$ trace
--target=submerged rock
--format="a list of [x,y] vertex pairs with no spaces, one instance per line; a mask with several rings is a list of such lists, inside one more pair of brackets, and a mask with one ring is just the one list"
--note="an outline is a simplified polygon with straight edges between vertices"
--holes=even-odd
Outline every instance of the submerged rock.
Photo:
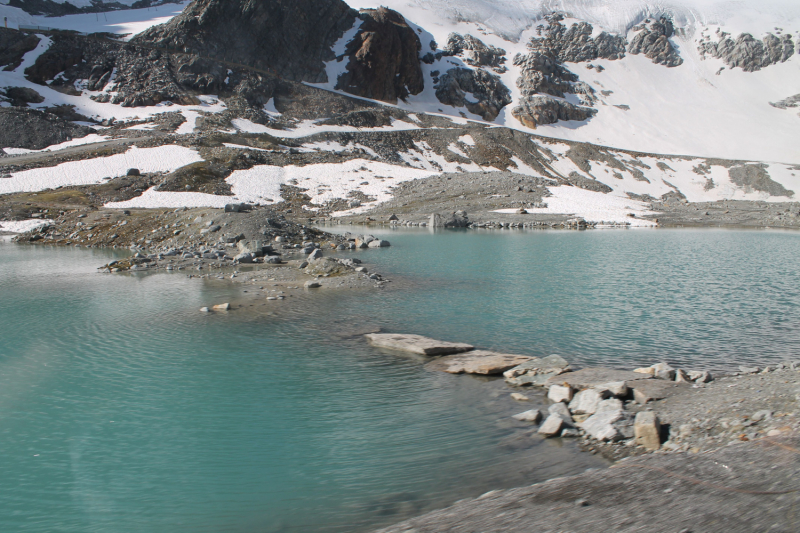
[[532,358],[528,356],[500,353],[482,350],[475,350],[459,355],[452,355],[440,358],[426,366],[429,368],[455,374],[464,373],[488,375],[500,374]]
[[438,355],[448,355],[470,351],[474,349],[474,346],[462,343],[455,343],[444,341],[440,341],[419,335],[409,334],[368,334],[364,336],[374,346],[410,352],[416,354],[433,356]]

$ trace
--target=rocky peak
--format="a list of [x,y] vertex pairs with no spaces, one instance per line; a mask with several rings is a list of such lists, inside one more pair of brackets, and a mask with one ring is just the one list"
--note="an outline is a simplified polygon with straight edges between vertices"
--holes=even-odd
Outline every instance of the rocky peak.
[[410,94],[419,94],[424,89],[424,80],[419,57],[421,44],[416,32],[410,27],[402,15],[385,7],[360,11],[360,17],[363,21],[357,36],[347,45],[346,53],[349,58],[347,70],[337,81],[337,88],[356,95],[396,104],[398,98],[405,99]]
[[182,13],[165,24],[151,28],[134,38],[133,42],[144,43],[197,55],[201,57],[231,62],[264,70],[290,80],[317,83],[327,81],[324,62],[333,59],[332,45],[355,23],[357,13],[341,0],[195,0]]
[[724,32],[717,42],[707,41],[702,41],[699,46],[699,50],[703,57],[707,55],[721,59],[731,68],[739,67],[748,72],[756,71],[773,64],[786,61],[795,53],[795,46],[790,34],[785,34],[779,37],[769,32],[762,40],[757,39],[748,33],[740,34],[734,41]]
[[628,52],[634,55],[643,54],[655,63],[664,65],[668,67],[675,67],[681,65],[683,61],[678,52],[672,45],[669,39],[674,33],[673,22],[665,16],[656,21],[647,20],[644,24],[634,27],[632,31],[637,31],[628,48]]
[[501,66],[505,62],[506,50],[489,45],[469,34],[463,36],[457,33],[451,33],[448,38],[448,41],[444,49],[444,55],[455,56],[460,56],[468,65],[478,67],[491,67],[499,72],[504,72],[505,68]]

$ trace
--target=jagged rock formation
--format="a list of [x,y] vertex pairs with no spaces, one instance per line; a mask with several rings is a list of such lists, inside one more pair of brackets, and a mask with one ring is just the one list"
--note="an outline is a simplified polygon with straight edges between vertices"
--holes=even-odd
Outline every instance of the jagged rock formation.
[[506,59],[506,50],[489,45],[469,34],[463,36],[457,33],[451,33],[448,38],[448,41],[443,51],[445,56],[460,56],[466,64],[476,67],[489,67],[500,73],[505,72],[506,68],[502,66]]
[[347,72],[341,75],[337,81],[337,88],[356,95],[396,104],[398,98],[405,99],[411,94],[419,94],[424,89],[424,80],[419,57],[421,44],[416,33],[406,22],[403,16],[392,10],[382,7],[378,9],[363,10],[359,15],[363,21],[359,33],[347,46],[346,52],[349,57]]
[[589,119],[598,111],[594,108],[578,106],[565,101],[539,95],[527,97],[520,101],[520,105],[512,110],[512,114],[525,126],[533,128],[540,124],[551,124],[560,120],[565,121],[573,120],[580,121]]
[[31,109],[15,107],[11,108],[0,108],[0,146],[5,147],[32,149],[36,150],[88,135],[95,130],[84,126],[80,126],[49,113]]
[[671,20],[662,16],[658,21],[647,20],[644,24],[634,27],[633,30],[638,32],[632,40],[628,48],[628,52],[634,55],[643,54],[655,63],[664,65],[668,67],[676,67],[684,62],[669,40],[674,33],[674,28]]
[[770,102],[770,105],[776,108],[781,109],[787,109],[791,108],[800,107],[800,94],[797,94],[784,99],[777,102]]
[[0,65],[4,66],[3,70],[9,71],[17,68],[21,62],[24,54],[36,48],[40,40],[35,35],[22,33],[11,29],[0,27]]
[[593,27],[586,23],[574,24],[568,29],[560,22],[564,19],[560,13],[547,17],[549,27],[537,26],[538,37],[533,37],[528,45],[530,53],[526,55],[517,55],[513,63],[521,68],[521,76],[516,80],[522,96],[518,106],[511,113],[527,127],[534,127],[538,124],[548,124],[563,120],[586,120],[595,114],[596,110],[547,97],[542,94],[563,98],[567,93],[579,95],[583,106],[592,106],[596,101],[594,90],[586,83],[579,81],[579,77],[561,64],[565,61],[574,62],[590,61],[599,58],[615,60],[625,56],[625,38],[603,32],[596,38],[591,38]]
[[748,33],[741,34],[735,41],[726,34],[722,33],[719,41],[713,42],[706,40],[700,42],[698,48],[703,57],[707,55],[721,59],[731,68],[738,67],[747,72],[752,72],[776,63],[787,61],[795,52],[795,46],[790,34],[785,34],[779,37],[769,33],[762,40],[758,40]]
[[268,71],[290,80],[316,83],[328,81],[323,62],[334,59],[331,47],[355,22],[357,13],[341,0],[250,1],[246,0],[197,0],[185,9],[183,13],[165,24],[151,28],[133,38],[133,43],[143,43],[214,59],[236,63]]
[[602,32],[597,38],[592,38],[593,27],[585,22],[578,23],[566,28],[561,22],[565,16],[561,14],[557,13],[545,17],[550,24],[546,27],[541,25],[536,28],[539,38],[533,37],[527,46],[532,53],[539,53],[559,62],[584,62],[601,58],[613,60],[622,59],[625,55],[625,37]]
[[[470,112],[481,116],[484,120],[493,121],[504,107],[512,102],[510,91],[502,82],[498,76],[493,75],[482,69],[452,68],[440,77],[436,89],[436,96],[440,102],[455,107],[466,107]],[[471,101],[466,94],[470,92],[477,101]]]

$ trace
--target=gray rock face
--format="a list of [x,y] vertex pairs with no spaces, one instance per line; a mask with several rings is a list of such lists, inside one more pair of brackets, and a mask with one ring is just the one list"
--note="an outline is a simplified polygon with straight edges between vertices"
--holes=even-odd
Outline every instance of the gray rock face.
[[797,94],[777,102],[770,102],[771,106],[781,109],[786,109],[800,107],[800,94]]
[[779,36],[769,33],[761,40],[757,39],[748,33],[742,33],[734,40],[725,34],[721,34],[721,38],[718,42],[702,41],[697,48],[703,56],[708,55],[721,59],[731,68],[738,67],[747,72],[752,72],[776,63],[787,61],[795,52],[795,45],[790,34]]
[[7,147],[31,149],[41,149],[54,144],[58,144],[75,138],[84,137],[95,130],[84,126],[80,126],[51,114],[36,110],[24,108],[0,108],[0,145]]
[[[482,69],[452,68],[439,78],[436,88],[436,96],[441,103],[455,107],[466,107],[470,112],[481,116],[484,120],[493,121],[504,107],[512,102],[510,91],[502,82],[498,76],[493,75]],[[466,93],[471,93],[473,100],[469,99]]]
[[392,103],[396,103],[398,98],[405,99],[411,94],[419,94],[424,88],[424,78],[421,69],[419,55],[421,44],[416,33],[407,23],[402,15],[385,7],[363,10],[360,15],[363,21],[359,33],[347,46],[346,53],[349,59],[346,72],[338,78],[336,88],[356,95]]
[[546,96],[532,96],[520,100],[520,105],[512,110],[512,114],[525,126],[533,128],[540,124],[551,124],[560,121],[583,121],[587,120],[596,114],[597,110],[593,108],[578,106],[565,101],[559,100]]
[[44,98],[36,90],[26,87],[8,87],[5,91],[6,98],[10,99],[13,106],[26,107],[28,103],[40,103],[44,101]]
[[642,25],[634,27],[633,30],[638,32],[632,40],[628,48],[628,52],[634,55],[643,54],[655,63],[664,65],[668,67],[675,67],[681,65],[683,61],[678,52],[672,45],[669,39],[674,33],[674,28],[671,20],[662,16],[658,21],[646,21]]
[[532,358],[521,355],[500,353],[482,350],[474,350],[463,354],[459,354],[442,357],[427,365],[427,368],[438,370],[453,374],[467,373],[471,374],[492,375],[500,374]]
[[532,409],[512,416],[515,420],[535,423],[537,424],[541,421],[542,417],[541,412],[537,409]]
[[732,182],[737,185],[744,188],[745,192],[758,191],[765,192],[773,196],[783,196],[794,197],[794,192],[786,189],[779,183],[771,179],[765,164],[745,164],[740,166],[736,166],[729,168],[728,172]]
[[461,57],[465,63],[472,66],[479,67],[489,67],[504,70],[502,66],[506,59],[506,50],[489,45],[487,45],[479,39],[469,34],[463,36],[457,33],[451,33],[448,37],[448,41],[444,49],[444,55]]
[[331,47],[355,22],[357,13],[341,0],[309,0],[252,2],[244,0],[197,0],[186,8],[183,13],[165,24],[151,28],[134,38],[133,42],[144,43],[238,63],[270,71],[290,80],[316,83],[328,81],[323,62],[334,59]]
[[561,62],[584,62],[601,58],[614,60],[621,59],[625,56],[625,37],[602,32],[597,38],[592,38],[593,29],[592,25],[585,22],[573,24],[567,29],[561,22],[564,18],[563,14],[556,13],[545,17],[550,25],[537,27],[538,38],[532,38],[528,46],[532,53],[540,53]]

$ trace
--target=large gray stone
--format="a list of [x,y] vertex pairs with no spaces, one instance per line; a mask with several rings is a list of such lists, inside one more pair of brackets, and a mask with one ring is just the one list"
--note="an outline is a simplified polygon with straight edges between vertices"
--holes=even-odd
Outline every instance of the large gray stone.
[[536,423],[538,424],[541,420],[542,416],[541,412],[537,409],[532,409],[512,416],[512,418],[520,421]]
[[528,356],[500,353],[482,350],[474,350],[466,353],[447,356],[438,359],[428,364],[427,368],[454,374],[464,373],[488,375],[500,374],[532,358]]
[[607,398],[611,395],[609,391],[605,390],[585,389],[575,394],[575,395],[569,404],[569,410],[574,414],[586,414],[590,415],[596,412],[601,401]]
[[378,347],[391,349],[432,356],[439,355],[448,355],[470,351],[474,349],[472,345],[461,343],[455,343],[437,340],[418,335],[410,334],[368,334],[364,335],[371,344]]
[[579,425],[591,436],[596,439],[602,441],[616,441],[634,437],[633,422],[633,414],[622,410],[615,411],[601,411],[591,416]]
[[564,421],[559,415],[551,414],[545,420],[538,429],[538,433],[548,438],[558,436],[561,432],[564,425]]
[[555,415],[560,417],[563,421],[566,427],[575,427],[575,423],[566,404],[562,402],[558,402],[549,406],[548,411],[550,415]]
[[634,424],[635,439],[636,443],[644,447],[649,450],[656,450],[661,447],[660,432],[660,422],[656,414],[651,411],[643,411],[636,414]]
[[554,402],[564,402],[569,403],[573,398],[573,391],[572,387],[563,385],[550,385],[548,393],[548,399]]

